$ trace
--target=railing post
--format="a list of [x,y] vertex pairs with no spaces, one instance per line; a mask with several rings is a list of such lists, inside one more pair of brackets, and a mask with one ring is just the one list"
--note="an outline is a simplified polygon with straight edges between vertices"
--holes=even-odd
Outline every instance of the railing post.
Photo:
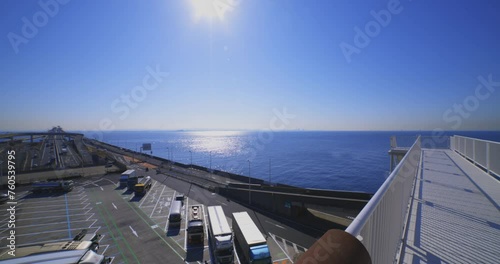
[[487,173],[490,174],[490,143],[488,142],[486,142],[486,165]]
[[464,154],[463,152],[464,157],[467,157],[467,140],[468,139],[464,138]]
[[476,164],[476,140],[474,140],[472,141],[473,145],[473,163]]

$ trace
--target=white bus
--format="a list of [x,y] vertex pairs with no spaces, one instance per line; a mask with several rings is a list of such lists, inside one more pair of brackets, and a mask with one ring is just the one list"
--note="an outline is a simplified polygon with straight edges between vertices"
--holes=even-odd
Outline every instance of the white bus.
[[169,214],[169,227],[179,227],[181,223],[182,217],[181,213],[182,209],[182,203],[181,201],[174,200],[171,204]]

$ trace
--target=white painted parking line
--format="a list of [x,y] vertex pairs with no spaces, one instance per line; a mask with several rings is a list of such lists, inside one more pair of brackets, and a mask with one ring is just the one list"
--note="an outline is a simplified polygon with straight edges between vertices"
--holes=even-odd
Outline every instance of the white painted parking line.
[[[54,225],[65,224],[68,222],[64,221],[62,222],[55,222],[42,224],[24,225],[16,225],[16,229],[21,228],[35,227],[39,226]],[[73,223],[86,222],[90,222],[86,220],[80,220],[78,221],[71,221],[72,225]],[[5,230],[1,232],[0,233],[1,233],[5,231]],[[94,222],[94,224],[96,220],[97,221],[96,219]]]
[[89,227],[90,228],[97,222],[97,218]]
[[101,180],[105,180],[110,182],[111,183],[116,186],[119,186],[119,183],[114,182],[109,179],[105,178],[102,178],[96,181],[96,182]]
[[283,259],[273,260],[273,263],[279,263],[286,260],[290,260],[287,258],[281,258]]
[[[31,236],[42,234],[57,233],[57,232],[62,233],[67,233],[68,231],[67,227],[66,229],[53,230],[47,231],[38,232],[23,234],[16,235],[16,237]],[[73,231],[77,230],[81,230],[83,228],[72,228],[74,229],[69,229]],[[4,237],[0,238],[3,239]],[[91,229],[93,229],[92,227]]]
[[[185,212],[187,212],[183,215],[185,215],[185,226],[186,230],[188,226],[188,218],[189,218],[188,214],[189,214],[187,210],[189,210],[188,199],[188,197],[186,197],[186,205],[184,209]],[[185,231],[184,234],[185,235],[184,240],[184,250],[187,251],[187,239],[188,241],[187,235],[187,231]]]
[[[51,207],[59,208],[64,206],[61,204],[56,204],[54,205],[33,206],[32,207],[26,206],[21,206],[23,207],[17,206],[17,208],[19,208],[21,210],[28,210],[31,212],[36,212],[36,210],[31,210],[34,209],[47,209]],[[74,207],[82,205],[81,203],[77,203],[71,204],[68,203],[68,207]]]
[[164,186],[161,193],[159,198],[158,199],[152,212],[151,211],[150,219],[154,213],[155,210],[160,200],[162,194],[166,187],[167,186]]
[[87,219],[87,221],[92,217],[93,217],[95,213],[92,213]]
[[[25,221],[33,220],[44,219],[54,218],[61,217],[66,217],[66,214],[62,215],[52,215],[44,217],[25,218],[16,219],[16,222]],[[85,213],[81,214],[73,214],[71,215],[72,217],[77,216],[84,216],[88,215],[88,213]],[[91,210],[90,208],[89,211]]]
[[[77,211],[88,210],[85,212],[87,212],[93,209],[92,208],[84,209],[79,208],[75,209],[71,208],[73,209],[67,208],[69,209],[63,208],[65,209],[53,210],[42,211],[38,211],[32,212],[34,211],[26,212],[22,212],[24,211],[18,212],[16,212],[16,216],[23,215],[32,215],[37,213],[44,214],[52,214],[56,212],[59,212],[64,211],[62,212],[71,211]],[[64,215],[66,215],[65,213]],[[70,213],[69,215],[71,215]]]
[[101,245],[100,244],[99,249],[102,249],[100,253],[100,255],[104,255],[107,250],[109,247],[109,245]]
[[152,191],[157,183],[159,182],[155,181],[154,182],[152,186],[145,196],[144,195],[143,199],[139,205],[139,207],[140,209],[142,205],[147,198],[152,192]]
[[[30,206],[38,204],[40,204],[43,206],[54,203],[55,204],[60,204],[65,201],[64,198],[56,200],[45,199],[45,197],[43,201],[33,201],[23,200],[23,207],[26,206]],[[68,201],[75,201],[75,203],[81,202],[81,200],[77,199],[72,199],[74,200],[69,199],[72,197],[68,197]],[[19,204],[21,202],[18,202],[18,206]]]

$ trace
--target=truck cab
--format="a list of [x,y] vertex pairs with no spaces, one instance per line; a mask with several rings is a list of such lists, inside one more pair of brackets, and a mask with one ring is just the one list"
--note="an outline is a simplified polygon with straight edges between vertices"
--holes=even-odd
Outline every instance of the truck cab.
[[[128,186],[129,186],[129,179],[136,176],[136,174],[135,170],[127,170],[121,174],[119,181],[119,186],[120,188],[124,188]],[[131,189],[134,187],[135,183],[130,187]]]

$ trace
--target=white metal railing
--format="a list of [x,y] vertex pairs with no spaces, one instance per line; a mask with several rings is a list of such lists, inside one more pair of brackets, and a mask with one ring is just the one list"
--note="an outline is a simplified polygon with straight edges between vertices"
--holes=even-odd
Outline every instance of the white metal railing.
[[496,142],[460,136],[451,136],[451,144],[450,148],[460,154],[469,159],[475,164],[483,168],[490,174],[495,174],[500,177],[500,143]]
[[365,247],[369,253],[373,263],[393,263],[403,236],[403,230],[409,204],[409,200],[417,173],[421,158],[421,142],[419,136],[408,152],[382,185],[363,209],[348,227],[345,231],[358,238]]

